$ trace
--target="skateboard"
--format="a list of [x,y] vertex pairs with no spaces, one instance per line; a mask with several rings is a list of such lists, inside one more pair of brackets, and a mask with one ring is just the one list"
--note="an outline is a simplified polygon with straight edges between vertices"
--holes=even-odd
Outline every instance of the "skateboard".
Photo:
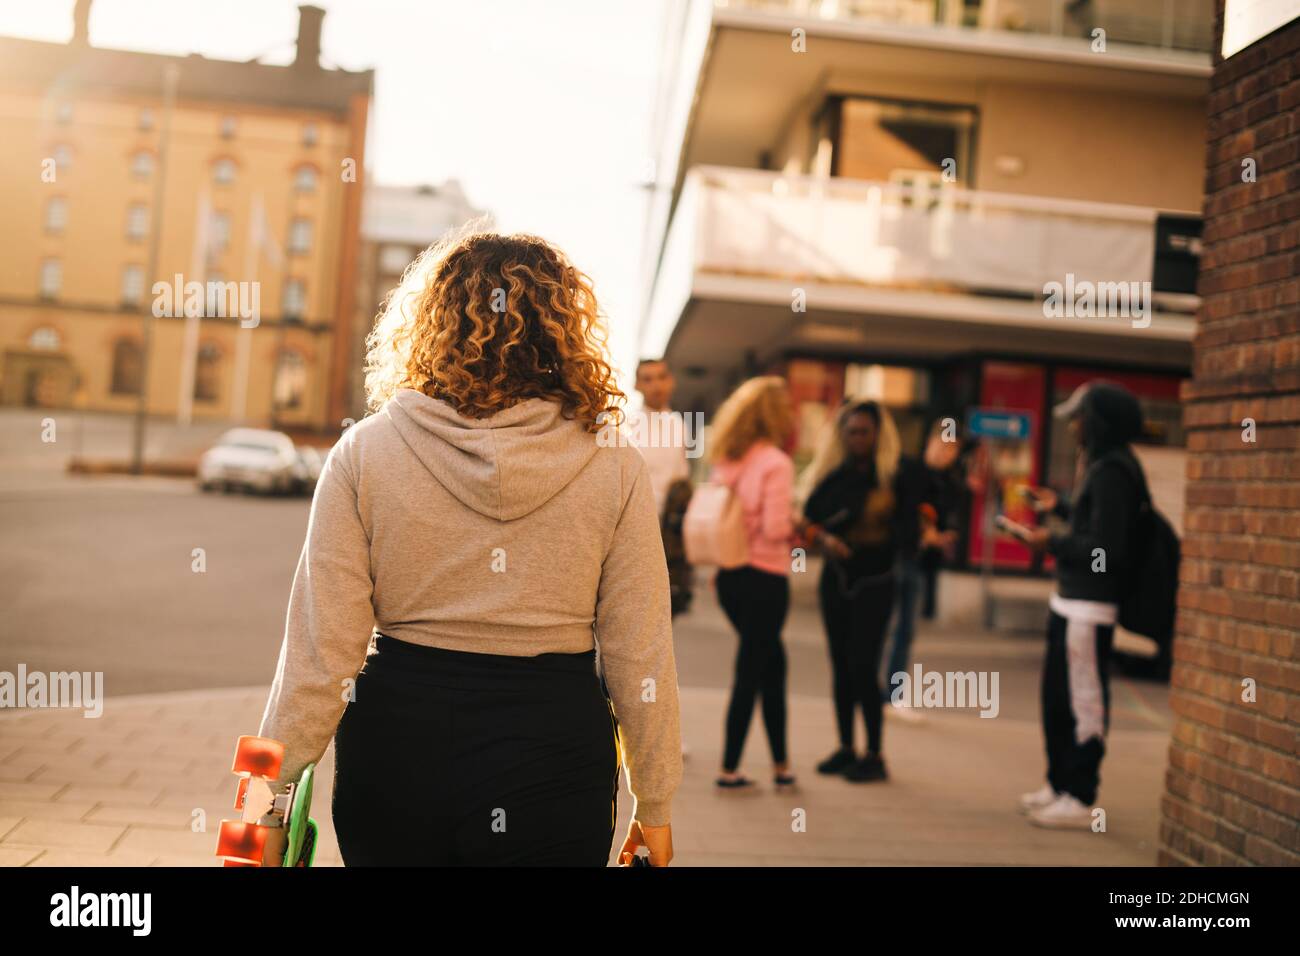
[[226,858],[224,866],[260,866],[269,831],[279,828],[287,828],[287,841],[282,865],[286,867],[310,867],[313,861],[318,837],[318,824],[310,816],[315,764],[308,764],[299,778],[290,784],[285,794],[274,795],[269,784],[279,776],[284,756],[284,746],[280,741],[256,736],[240,736],[231,770],[240,777],[234,808],[243,812],[241,820],[222,820],[215,854]]

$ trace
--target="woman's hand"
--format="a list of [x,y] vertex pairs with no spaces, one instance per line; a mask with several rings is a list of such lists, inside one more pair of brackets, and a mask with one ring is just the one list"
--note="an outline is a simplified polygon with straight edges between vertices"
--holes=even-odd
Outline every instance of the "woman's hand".
[[1042,552],[1046,550],[1050,537],[1050,533],[1047,528],[1040,526],[1029,530],[1028,535],[1021,540],[1032,550],[1036,552]]
[[619,866],[629,866],[638,847],[645,846],[649,851],[650,866],[667,866],[673,857],[671,825],[653,826],[645,826],[635,819],[630,822],[628,835],[619,853]]
[[922,548],[931,548],[947,552],[956,542],[958,537],[956,531],[950,530],[940,532],[933,525],[928,525],[922,531],[921,542]]
[[283,859],[287,848],[288,832],[283,826],[268,829],[262,857],[262,866],[269,867],[279,867],[283,865]]
[[852,554],[852,550],[844,540],[832,534],[823,531],[819,538],[824,550],[832,556],[841,559],[848,559]]
[[1053,511],[1058,504],[1058,493],[1049,487],[1027,489],[1031,505],[1035,512],[1040,514]]

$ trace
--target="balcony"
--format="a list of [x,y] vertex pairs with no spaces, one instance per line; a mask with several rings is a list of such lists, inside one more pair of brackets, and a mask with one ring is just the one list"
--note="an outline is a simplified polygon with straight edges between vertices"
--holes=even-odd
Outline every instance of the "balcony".
[[1174,50],[1208,53],[1213,43],[1213,0],[1002,0],[987,0],[973,4],[957,0],[717,0],[717,7],[842,22],[907,27],[945,27],[959,30],[1004,32],[1092,40],[1094,29],[1104,29],[1107,42]]
[[[795,349],[879,356],[941,356],[977,351],[1129,361],[1178,367],[1189,361],[1196,297],[1190,293],[1196,239],[1165,230],[1157,258],[1157,209],[994,193],[945,187],[792,176],[772,172],[707,166],[689,171],[666,241],[642,337],[642,354],[670,353],[681,364],[703,367],[731,364],[746,351],[759,359]],[[1151,283],[1152,321],[1142,328],[1125,316],[1047,317],[1042,300],[1047,283],[1067,283]],[[1178,213],[1174,223],[1196,224],[1196,213]],[[806,296],[806,311],[800,311],[799,292]]]

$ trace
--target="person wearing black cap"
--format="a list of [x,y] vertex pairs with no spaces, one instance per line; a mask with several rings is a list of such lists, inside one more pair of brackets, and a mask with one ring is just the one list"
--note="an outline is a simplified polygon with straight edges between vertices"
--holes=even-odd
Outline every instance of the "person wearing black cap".
[[1069,521],[1068,532],[1052,533],[1042,526],[1031,530],[1025,542],[1033,549],[1050,553],[1055,560],[1056,586],[1049,602],[1048,645],[1042,681],[1042,716],[1048,762],[1047,783],[1039,790],[1021,796],[1021,808],[1036,826],[1065,829],[1089,829],[1092,823],[1110,708],[1108,672],[1114,631],[1125,580],[1131,575],[1132,534],[1146,482],[1128,444],[1142,433],[1143,417],[1137,400],[1126,388],[1110,382],[1094,381],[1082,386],[1054,412],[1067,420],[1080,446],[1079,470],[1072,504],[1049,489],[1034,490],[1035,509]]

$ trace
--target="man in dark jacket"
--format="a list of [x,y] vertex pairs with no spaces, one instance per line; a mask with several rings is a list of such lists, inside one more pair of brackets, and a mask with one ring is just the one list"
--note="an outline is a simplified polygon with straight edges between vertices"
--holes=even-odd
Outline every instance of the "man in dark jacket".
[[1126,580],[1131,576],[1132,533],[1142,500],[1141,468],[1128,445],[1142,432],[1143,418],[1137,399],[1120,385],[1096,380],[1081,387],[1055,413],[1066,418],[1081,447],[1073,504],[1046,488],[1034,491],[1036,511],[1050,512],[1069,522],[1068,532],[1052,534],[1044,526],[1032,530],[1026,544],[1055,558],[1056,587],[1050,601],[1047,653],[1042,682],[1042,714],[1048,762],[1047,785],[1021,797],[1021,808],[1036,826],[1083,830],[1091,827],[1110,709],[1108,672],[1114,629]]

